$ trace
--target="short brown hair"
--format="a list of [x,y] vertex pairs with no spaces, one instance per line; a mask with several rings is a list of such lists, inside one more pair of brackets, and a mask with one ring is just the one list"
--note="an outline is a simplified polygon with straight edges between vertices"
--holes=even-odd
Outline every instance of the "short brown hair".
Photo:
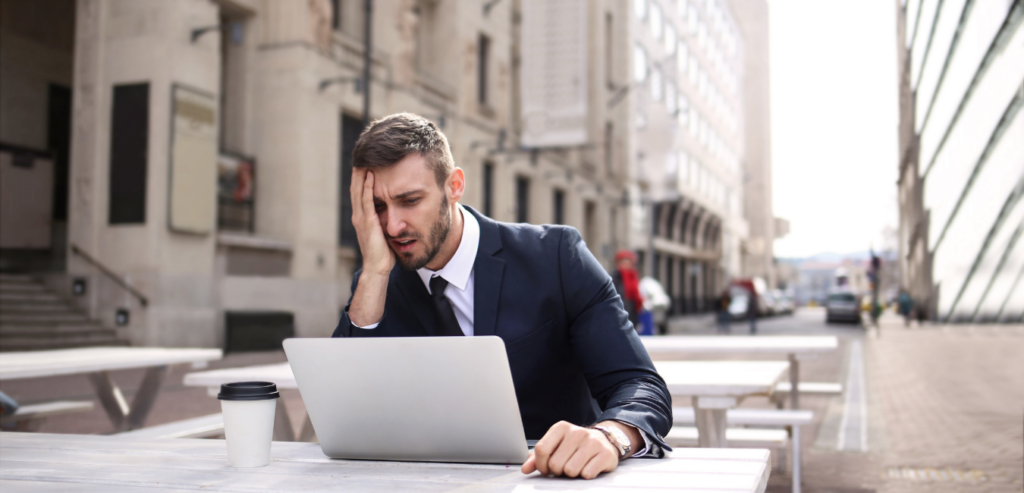
[[446,137],[434,123],[420,116],[409,113],[398,113],[384,117],[373,122],[362,132],[354,147],[353,154],[353,166],[361,168],[387,168],[396,164],[409,154],[418,153],[423,156],[434,173],[438,185],[443,187],[444,182],[454,169],[454,162]]

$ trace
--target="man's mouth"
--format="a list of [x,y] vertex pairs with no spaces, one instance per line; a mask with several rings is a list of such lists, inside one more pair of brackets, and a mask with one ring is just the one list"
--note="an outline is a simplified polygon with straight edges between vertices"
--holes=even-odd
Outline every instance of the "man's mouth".
[[402,253],[410,251],[416,243],[416,239],[406,239],[402,240],[396,239],[391,240],[392,245],[396,252]]

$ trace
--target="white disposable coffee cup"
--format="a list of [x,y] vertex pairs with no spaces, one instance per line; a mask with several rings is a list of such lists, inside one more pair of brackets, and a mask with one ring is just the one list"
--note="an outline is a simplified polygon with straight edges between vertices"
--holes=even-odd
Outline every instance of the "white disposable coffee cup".
[[228,453],[228,463],[234,467],[260,467],[268,465],[275,418],[276,403],[280,395],[274,383],[266,382],[237,382],[222,385],[218,398],[221,402]]

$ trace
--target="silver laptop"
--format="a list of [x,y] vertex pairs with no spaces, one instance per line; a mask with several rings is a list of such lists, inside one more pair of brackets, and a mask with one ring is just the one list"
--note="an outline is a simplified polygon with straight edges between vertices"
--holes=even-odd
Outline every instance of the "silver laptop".
[[472,337],[372,338],[297,338],[284,340],[284,349],[323,452],[331,458],[382,460],[521,464],[526,460],[528,449],[503,340],[494,336]]

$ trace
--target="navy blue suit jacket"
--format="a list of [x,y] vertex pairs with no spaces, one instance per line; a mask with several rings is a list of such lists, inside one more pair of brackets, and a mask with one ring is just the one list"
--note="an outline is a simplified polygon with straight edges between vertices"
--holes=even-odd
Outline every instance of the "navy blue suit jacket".
[[[539,439],[560,419],[585,427],[603,420],[616,420],[636,426],[647,434],[654,455],[661,457],[666,446],[663,438],[672,425],[671,397],[628,318],[610,277],[590,252],[576,229],[565,226],[514,224],[496,222],[467,207],[480,224],[480,242],[475,262],[474,335],[497,335],[504,340],[524,428],[528,439]],[[361,329],[350,323],[347,306],[333,337],[411,337],[436,335],[434,313],[427,290],[417,272],[396,267],[390,274],[383,318],[375,329]],[[356,273],[352,288],[354,294],[360,273]]]

